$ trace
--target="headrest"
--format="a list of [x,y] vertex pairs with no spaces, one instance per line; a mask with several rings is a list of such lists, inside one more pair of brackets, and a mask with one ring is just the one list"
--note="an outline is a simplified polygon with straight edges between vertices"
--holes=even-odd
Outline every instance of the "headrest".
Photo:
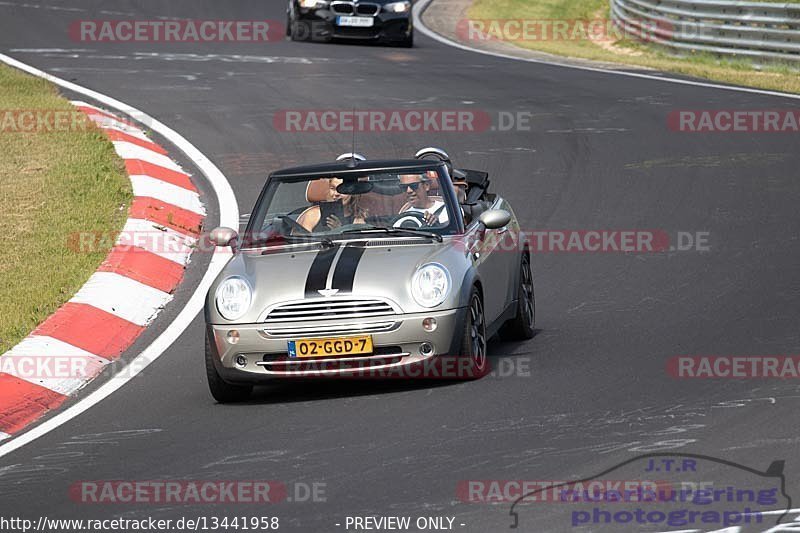
[[310,203],[315,203],[327,201],[330,188],[330,180],[325,178],[310,181],[307,185],[306,192],[306,201]]

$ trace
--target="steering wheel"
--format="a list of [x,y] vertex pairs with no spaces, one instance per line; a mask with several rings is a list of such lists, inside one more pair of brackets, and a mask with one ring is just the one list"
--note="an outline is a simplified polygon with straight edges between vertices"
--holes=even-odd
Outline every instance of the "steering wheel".
[[[422,212],[409,210],[400,213],[392,219],[392,223],[393,227],[404,227],[419,228],[427,225],[425,222],[425,214]],[[443,204],[432,213],[434,219],[438,221],[440,213],[445,209],[446,205]]]
[[408,211],[397,214],[391,221],[392,226],[400,228],[405,227],[415,229],[425,226],[425,217],[424,213],[417,211]]

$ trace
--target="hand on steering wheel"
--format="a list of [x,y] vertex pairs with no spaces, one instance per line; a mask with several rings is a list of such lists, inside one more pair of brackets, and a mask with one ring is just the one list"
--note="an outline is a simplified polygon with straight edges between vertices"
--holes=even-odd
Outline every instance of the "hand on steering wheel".
[[[412,221],[417,227],[432,226],[438,223],[441,212],[445,209],[445,205],[442,205],[434,211],[422,211],[410,210],[402,212],[397,216],[393,222],[393,227],[398,227],[407,221]],[[406,217],[408,217],[415,217],[412,219]]]
[[[426,225],[428,225],[426,219],[426,214],[418,211],[408,211],[397,214],[392,221],[392,227],[407,227],[420,228]],[[409,227],[405,225],[409,223]]]

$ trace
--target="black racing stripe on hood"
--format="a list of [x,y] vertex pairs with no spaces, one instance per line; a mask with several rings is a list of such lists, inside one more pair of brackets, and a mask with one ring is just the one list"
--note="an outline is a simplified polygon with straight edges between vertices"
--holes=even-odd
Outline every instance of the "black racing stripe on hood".
[[366,249],[361,246],[356,247],[350,246],[346,246],[343,250],[335,269],[332,281],[332,287],[339,290],[340,293],[347,293],[352,292],[353,288],[354,279],[358,265]]
[[326,286],[328,275],[339,248],[337,247],[332,247],[319,251],[310,267],[305,286],[305,296],[319,296],[319,290],[324,290]]

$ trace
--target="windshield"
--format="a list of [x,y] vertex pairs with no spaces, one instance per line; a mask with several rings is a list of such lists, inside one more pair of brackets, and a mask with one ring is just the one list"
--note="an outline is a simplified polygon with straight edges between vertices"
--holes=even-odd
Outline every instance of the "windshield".
[[436,170],[409,172],[349,173],[345,176],[310,176],[306,178],[271,178],[254,210],[243,243],[244,247],[307,242],[327,242],[332,239],[372,238],[394,233],[404,236],[437,236],[453,234],[458,231],[459,224],[453,204],[452,184]]

